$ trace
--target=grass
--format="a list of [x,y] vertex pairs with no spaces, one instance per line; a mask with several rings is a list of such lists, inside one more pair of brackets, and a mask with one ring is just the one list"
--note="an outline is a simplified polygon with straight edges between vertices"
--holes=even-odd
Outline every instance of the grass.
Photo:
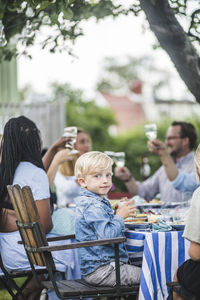
[[[6,291],[8,290],[3,289],[3,285],[0,290],[0,300],[10,300],[12,299],[11,295]],[[17,285],[22,286],[20,285],[24,282],[25,278],[19,278],[15,279],[15,280],[17,284]]]

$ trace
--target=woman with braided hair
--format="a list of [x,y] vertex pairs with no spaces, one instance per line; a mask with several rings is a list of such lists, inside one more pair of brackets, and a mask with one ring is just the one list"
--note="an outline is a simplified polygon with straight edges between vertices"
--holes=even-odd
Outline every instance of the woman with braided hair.
[[[49,233],[53,226],[51,216],[50,203],[49,199],[50,195],[48,178],[45,170],[51,169],[52,164],[62,163],[64,158],[69,155],[70,150],[66,149],[57,152],[57,148],[64,147],[67,139],[63,137],[48,150],[42,162],[41,153],[41,149],[42,143],[40,133],[34,122],[23,116],[15,118],[11,118],[5,126],[1,144],[0,153],[0,212],[1,216],[0,221],[0,249],[4,265],[8,271],[24,269],[31,269],[23,246],[18,244],[20,237],[16,223],[16,218],[15,213],[9,200],[7,189],[7,185],[18,184],[22,187],[27,185],[31,188],[45,233]],[[75,256],[75,251],[59,251],[53,255],[56,266],[59,271],[65,273],[71,265],[71,272],[79,277],[79,269],[73,263]],[[29,300],[38,299],[40,291],[38,291],[33,280],[23,290],[25,297]]]

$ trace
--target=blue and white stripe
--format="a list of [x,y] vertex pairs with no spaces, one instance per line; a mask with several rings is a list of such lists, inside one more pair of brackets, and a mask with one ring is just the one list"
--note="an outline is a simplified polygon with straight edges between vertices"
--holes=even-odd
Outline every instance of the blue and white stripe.
[[136,260],[136,264],[142,260],[142,269],[140,287],[139,300],[166,300],[168,296],[168,291],[166,283],[172,281],[176,269],[189,257],[188,254],[189,242],[182,237],[183,231],[161,232],[136,232],[128,230],[125,233],[127,238],[126,247],[132,262]]

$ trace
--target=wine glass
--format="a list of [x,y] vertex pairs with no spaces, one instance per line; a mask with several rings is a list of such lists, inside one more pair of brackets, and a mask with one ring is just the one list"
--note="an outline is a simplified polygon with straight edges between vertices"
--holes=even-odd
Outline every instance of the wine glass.
[[110,157],[112,160],[113,158],[113,162],[115,158],[115,152],[111,151],[104,151],[104,153]]
[[116,164],[117,167],[124,167],[125,163],[125,152],[115,152],[114,155],[114,160]]
[[77,127],[71,126],[73,127],[68,127],[64,128],[64,132],[63,136],[64,136],[69,139],[66,144],[65,147],[71,150],[70,154],[77,154],[79,151],[75,149],[74,150],[74,145],[76,141],[77,135]]
[[148,124],[144,125],[145,135],[146,133],[146,135],[149,140],[153,140],[156,139],[157,135],[157,125],[154,123],[150,123],[152,124]]

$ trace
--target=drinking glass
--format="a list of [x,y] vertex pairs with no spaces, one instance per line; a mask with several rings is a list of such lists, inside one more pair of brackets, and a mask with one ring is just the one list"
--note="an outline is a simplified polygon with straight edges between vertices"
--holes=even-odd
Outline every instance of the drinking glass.
[[150,123],[152,124],[148,124],[144,125],[144,127],[145,133],[148,139],[151,140],[156,139],[157,135],[157,125],[154,123]]
[[124,167],[125,163],[125,152],[115,152],[114,159],[115,162],[117,167]]
[[79,151],[75,149],[74,150],[74,145],[76,141],[77,135],[77,127],[71,126],[73,127],[68,127],[64,128],[64,132],[63,136],[64,136],[70,140],[68,141],[67,142],[65,146],[66,148],[71,149],[70,155],[71,154],[77,154]]
[[104,151],[104,153],[110,157],[110,158],[114,160],[112,161],[115,161],[115,152],[111,151]]

